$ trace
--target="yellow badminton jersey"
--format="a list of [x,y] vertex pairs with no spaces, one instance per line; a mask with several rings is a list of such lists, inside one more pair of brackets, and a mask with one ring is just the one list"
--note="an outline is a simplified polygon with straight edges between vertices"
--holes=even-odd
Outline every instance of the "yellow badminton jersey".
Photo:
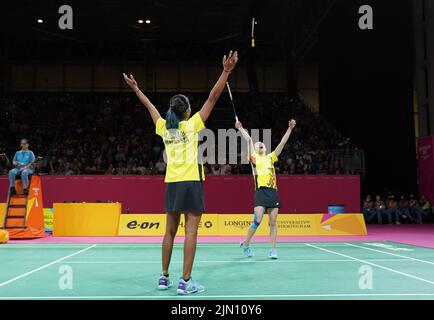
[[204,180],[204,173],[201,161],[198,161],[198,132],[206,127],[205,126],[201,118],[199,113],[195,113],[191,118],[186,121],[180,121],[178,129],[166,129],[166,120],[162,118],[159,118],[156,123],[156,134],[162,137],[165,147],[167,159],[167,164],[165,182],[198,181]]
[[253,151],[251,158],[252,172],[254,176],[255,182],[255,188],[258,189],[261,187],[265,187],[270,188],[277,189],[276,176],[274,165],[274,163],[278,161],[278,157],[274,151],[266,155],[261,155]]

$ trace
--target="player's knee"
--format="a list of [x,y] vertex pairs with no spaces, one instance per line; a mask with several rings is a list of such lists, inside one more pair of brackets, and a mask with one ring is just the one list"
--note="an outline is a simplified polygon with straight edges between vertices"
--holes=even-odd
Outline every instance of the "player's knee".
[[252,229],[257,229],[259,226],[261,222],[262,221],[255,218],[251,226]]
[[189,239],[193,239],[197,238],[198,234],[198,231],[196,230],[186,230],[185,233],[185,237]]
[[193,226],[186,226],[185,231],[185,236],[188,237],[197,237],[198,232],[198,228]]
[[167,227],[166,230],[166,235],[171,237],[175,237],[177,233],[177,228],[175,227]]
[[176,234],[177,232],[173,230],[166,230],[166,236],[167,236],[171,238],[175,238],[176,236]]
[[277,226],[277,219],[273,218],[271,218],[269,222],[269,224],[272,228],[273,227]]

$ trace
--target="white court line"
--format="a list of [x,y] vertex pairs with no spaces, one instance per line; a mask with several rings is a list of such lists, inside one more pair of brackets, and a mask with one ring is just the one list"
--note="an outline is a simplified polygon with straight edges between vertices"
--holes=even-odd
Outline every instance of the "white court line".
[[90,249],[95,247],[96,246],[95,244],[86,248],[71,254],[59,259],[35,269],[20,275],[4,282],[0,283],[0,287],[4,286],[15,281],[20,279],[26,276],[36,272],[44,269],[52,265],[64,260],[68,258],[79,254]]
[[[355,262],[347,259],[325,259],[321,260],[309,259],[305,259],[285,260],[281,259],[275,260],[249,260],[220,260],[196,261],[193,263],[256,263],[294,263],[317,262]],[[133,260],[129,261],[68,261],[68,264],[161,264],[161,261],[148,261]],[[370,261],[407,261],[407,259],[367,259]],[[171,261],[171,263],[178,264],[182,264],[184,261]]]
[[112,300],[119,299],[185,299],[200,299],[198,300],[213,298],[217,299],[236,298],[246,298],[250,299],[261,298],[300,298],[304,297],[309,298],[331,297],[329,298],[346,297],[419,297],[434,297],[434,293],[402,293],[380,294],[350,294],[290,294],[276,295],[272,294],[268,295],[201,295],[203,294],[180,296],[179,295],[165,296],[152,295],[148,296],[62,296],[37,296],[31,297],[27,296],[19,297],[21,296],[0,297],[0,300],[18,300],[41,299],[47,299],[51,300],[58,299],[66,300],[87,299],[108,299]]
[[347,255],[338,252],[323,248],[310,244],[305,244],[308,246],[327,252],[344,257],[370,265],[389,271],[402,275],[421,281],[434,285],[434,281],[432,281],[422,278],[405,273],[394,269],[383,266],[364,260],[360,259]]
[[345,243],[346,245],[363,249],[381,253],[398,257],[406,259],[420,262],[429,264],[434,265],[434,262],[420,259],[415,258],[403,255],[393,253],[380,250],[366,247],[352,244],[350,243]]
[[[31,244],[29,243],[25,244],[21,244],[12,243],[0,246],[0,248],[7,249],[35,249],[58,248],[64,248],[79,247],[80,243],[48,243],[45,245],[40,243],[38,244]],[[162,243],[130,243],[98,243],[97,246],[101,248],[123,248],[127,247],[134,248],[144,248],[149,247],[153,248],[155,247],[160,248]],[[211,247],[215,248],[224,247],[224,248],[229,247],[239,247],[239,242],[235,242],[231,243],[227,242],[220,243],[198,243],[197,246],[200,247]],[[282,242],[278,244],[278,248],[303,247],[307,244],[305,243],[294,243],[294,244]],[[317,245],[323,247],[343,247],[347,244],[340,242],[338,243],[314,243]],[[255,247],[266,248],[270,247],[269,243],[259,242],[251,245]],[[175,243],[174,246],[182,247],[184,243]],[[90,243],[81,243],[83,246]]]

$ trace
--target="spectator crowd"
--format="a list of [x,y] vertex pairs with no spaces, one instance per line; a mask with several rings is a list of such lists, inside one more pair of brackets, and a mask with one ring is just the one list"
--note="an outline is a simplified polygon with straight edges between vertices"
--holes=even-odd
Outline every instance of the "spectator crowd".
[[[71,94],[49,93],[22,93],[5,95],[0,100],[0,153],[13,154],[18,148],[19,139],[24,137],[30,140],[30,149],[43,158],[39,166],[40,174],[74,175],[83,174],[163,174],[165,170],[165,163],[163,159],[163,145],[161,139],[154,134],[154,126],[146,110],[132,93],[75,93]],[[347,138],[343,137],[319,115],[310,111],[301,101],[289,100],[284,94],[261,94],[254,97],[247,94],[237,94],[236,99],[242,121],[247,128],[272,128],[272,147],[276,147],[287,127],[287,121],[290,117],[296,119],[298,123],[275,168],[279,174],[349,174],[356,173],[350,163],[346,163],[336,156],[336,152],[352,154],[358,150]],[[248,165],[206,164],[205,169],[207,174],[223,175],[232,174],[248,174],[252,172]],[[150,95],[151,99],[156,105],[164,117],[167,103],[171,94],[167,93]],[[197,111],[206,98],[205,94],[190,94],[193,112]],[[214,130],[218,128],[214,119],[218,119],[220,111],[216,109],[207,126]],[[8,168],[7,163],[1,163],[0,173],[5,174]]]
[[363,214],[367,223],[371,223],[375,222],[379,224],[387,223],[388,224],[415,223],[419,224],[426,223],[434,223],[434,211],[428,199],[422,195],[419,199],[413,195],[408,196],[403,195],[398,198],[393,194],[389,194],[384,200],[380,195],[376,195],[374,200],[369,194],[365,198],[362,205]]

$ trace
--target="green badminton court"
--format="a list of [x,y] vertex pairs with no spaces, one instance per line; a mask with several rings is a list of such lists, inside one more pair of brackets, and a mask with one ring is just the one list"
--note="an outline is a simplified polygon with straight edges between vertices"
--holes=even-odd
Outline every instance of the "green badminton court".
[[182,271],[182,244],[175,244],[170,272],[175,285],[167,291],[157,291],[156,286],[161,267],[161,244],[141,243],[54,243],[46,244],[16,243],[0,245],[0,299],[199,299],[370,299],[434,299],[434,249],[389,242],[311,242],[307,243],[281,243],[278,248],[279,260],[271,260],[267,257],[269,248],[267,243],[257,243],[253,245],[255,256],[251,258],[244,257],[237,243],[200,243],[198,247],[193,276],[207,288],[206,292],[197,295],[183,296],[176,295],[177,280]]

